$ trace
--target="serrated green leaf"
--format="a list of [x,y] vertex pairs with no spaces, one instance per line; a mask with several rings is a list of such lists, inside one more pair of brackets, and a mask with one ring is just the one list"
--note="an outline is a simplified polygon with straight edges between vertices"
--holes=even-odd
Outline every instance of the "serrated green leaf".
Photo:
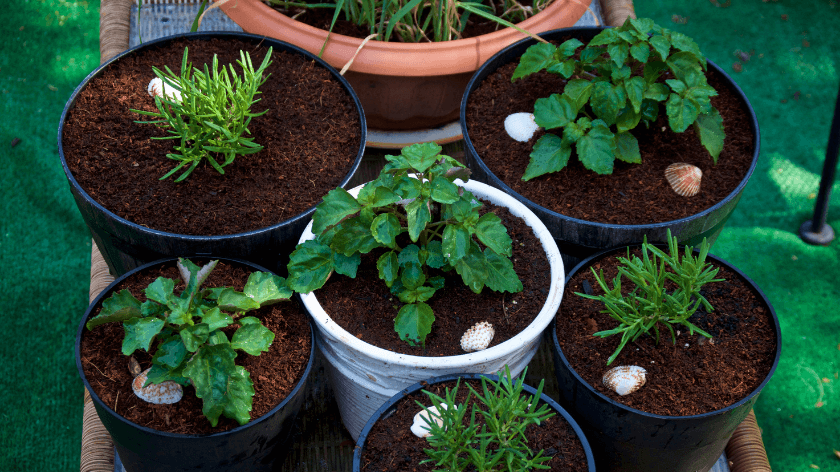
[[169,308],[164,305],[162,305],[152,300],[145,300],[140,306],[140,310],[141,316],[145,317],[150,316],[155,316],[163,318],[165,317],[166,310]]
[[430,142],[404,147],[401,152],[401,155],[404,156],[413,169],[419,172],[424,172],[436,162],[442,149],[440,145]]
[[547,72],[559,75],[565,78],[570,78],[575,72],[575,61],[570,59],[565,61],[560,62],[556,62],[552,64],[546,68]]
[[582,50],[580,56],[580,61],[584,64],[590,64],[594,62],[603,54],[604,50],[603,48],[595,47],[590,47],[588,46]]
[[558,94],[552,94],[547,98],[540,98],[536,100],[534,107],[534,119],[537,125],[547,130],[563,126],[575,118],[578,112],[570,97]]
[[612,28],[606,28],[596,35],[593,39],[589,41],[588,45],[589,47],[607,45],[622,41],[616,29]]
[[615,155],[615,141],[613,133],[609,130],[608,126],[601,120],[594,120],[592,129],[576,143],[579,158],[585,167],[599,174],[612,174]]
[[649,87],[657,83],[663,71],[667,71],[668,67],[666,63],[661,61],[650,61],[644,66],[643,75],[644,79]]
[[650,44],[658,54],[661,60],[663,61],[667,60],[670,50],[671,44],[668,39],[661,35],[655,35],[650,38]]
[[152,359],[153,363],[168,368],[168,370],[174,369],[181,365],[186,356],[187,351],[180,336],[171,336],[159,345],[154,354]]
[[122,353],[127,356],[132,354],[136,349],[142,349],[148,352],[153,338],[164,328],[164,321],[157,318],[132,318],[123,323],[125,334],[122,345]]
[[288,266],[289,275],[287,279],[288,287],[298,293],[308,293],[323,286],[333,269],[333,260],[331,248],[315,240],[309,240],[300,245],[292,252]]
[[[568,97],[573,108],[576,117],[578,113],[586,104],[591,96],[592,84],[590,81],[582,79],[573,79],[568,82],[565,87],[563,93],[564,96]],[[570,120],[574,120],[573,116]]]
[[684,82],[688,83],[699,80],[698,77],[703,75],[701,65],[697,62],[697,58],[692,54],[687,52],[676,52],[670,56],[666,62],[669,68],[676,78]]
[[425,346],[426,336],[430,333],[432,325],[435,319],[432,309],[424,302],[404,305],[400,310],[395,320],[395,330],[401,339],[408,342],[412,346],[419,344]]
[[431,191],[430,195],[431,199],[437,202],[445,204],[449,204],[453,203],[459,199],[459,187],[446,178],[442,177],[435,177],[431,183]]
[[669,79],[665,81],[674,93],[682,95],[686,91],[688,87],[683,81],[675,79]]
[[628,99],[636,113],[640,113],[641,105],[642,100],[645,98],[646,84],[643,78],[638,76],[634,76],[624,82],[623,85]]
[[671,31],[669,34],[670,43],[674,48],[692,55],[696,61],[702,61],[701,66],[705,67],[705,63],[703,55],[699,47],[695,41],[686,35],[678,32]]
[[426,265],[432,268],[439,269],[446,265],[446,261],[443,255],[442,248],[442,243],[438,239],[430,242],[424,247],[427,254],[426,259]]
[[398,257],[398,264],[403,265],[411,263],[420,265],[424,264],[424,260],[421,257],[421,252],[420,247],[414,244],[409,244],[400,251]]
[[416,263],[407,263],[405,264],[401,264],[400,280],[405,290],[412,290],[424,284],[426,279],[426,278],[421,265]]
[[207,324],[210,331],[213,331],[228,326],[233,323],[233,318],[227,314],[223,312],[217,307],[212,307],[201,314],[202,323]]
[[186,298],[175,298],[170,302],[169,307],[170,309],[166,317],[166,322],[172,325],[178,326],[187,325],[192,325],[193,323],[192,317],[193,313],[191,309],[191,300]]
[[252,407],[253,397],[255,393],[249,372],[241,366],[235,366],[233,374],[228,378],[227,395],[227,401],[224,406],[223,415],[236,421],[241,425],[248,423]]
[[514,293],[522,291],[523,286],[514,269],[511,260],[498,254],[491,249],[487,248],[484,252],[487,263],[488,271],[488,275],[485,281],[485,285],[492,290],[499,292],[505,292]]
[[641,111],[641,119],[648,123],[655,122],[658,117],[659,105],[656,101],[646,99],[642,102]]
[[430,299],[434,294],[436,290],[428,286],[424,285],[411,289],[407,289],[401,290],[398,294],[399,300],[404,303],[409,303],[424,302]]
[[164,305],[170,306],[175,298],[174,291],[175,282],[171,279],[159,277],[150,284],[149,284],[145,290],[145,294],[147,298]]
[[419,199],[417,199],[406,205],[407,224],[409,236],[412,242],[417,242],[420,234],[431,220],[431,215],[426,201]]
[[453,264],[465,256],[469,250],[471,242],[471,233],[463,225],[457,224],[447,224],[443,232],[441,247],[444,258],[451,264]]
[[236,291],[231,288],[228,288],[220,293],[217,302],[219,309],[230,312],[244,312],[254,310],[260,308],[260,303],[254,299],[241,292]]
[[553,134],[547,133],[540,137],[533,147],[530,157],[529,163],[522,177],[522,181],[527,181],[545,174],[560,171],[567,165],[571,154],[571,147],[567,144],[559,137]]
[[576,53],[577,49],[585,44],[579,40],[575,38],[564,41],[558,48],[557,46],[557,51],[562,58],[566,58],[571,57]]
[[219,416],[225,411],[229,399],[228,394],[228,384],[231,376],[235,374],[236,368],[234,361],[236,353],[229,344],[220,344],[212,346],[205,346],[189,360],[183,372],[184,376],[190,379],[195,388],[196,396],[203,400],[203,413],[208,419],[213,427],[217,425]]
[[514,80],[530,75],[546,68],[554,61],[555,46],[548,43],[536,43],[528,48],[522,56],[512,76],[512,80]]
[[654,27],[655,25],[654,21],[650,19],[646,18],[634,18],[630,17],[627,21],[635,30],[644,35],[648,35]]
[[151,384],[158,384],[167,381],[173,381],[183,386],[190,386],[190,380],[183,376],[183,366],[173,369],[169,369],[161,365],[153,364],[147,374],[147,379],[144,385],[144,387]]
[[420,180],[406,176],[403,176],[395,181],[395,192],[403,199],[413,199],[419,197],[422,191],[422,183]]
[[127,290],[122,290],[113,294],[102,302],[102,307],[99,314],[89,319],[86,326],[89,330],[104,323],[113,322],[121,322],[132,318],[144,316],[141,310],[141,303]]
[[485,255],[475,243],[473,243],[469,252],[455,263],[453,265],[457,273],[461,276],[464,283],[475,293],[480,293],[488,276],[488,267]]
[[261,324],[257,318],[251,317],[245,317],[239,320],[241,326],[233,335],[231,341],[231,347],[235,349],[243,351],[250,355],[259,356],[260,353],[268,351],[275,337],[273,332]]
[[689,100],[686,100],[676,94],[671,94],[666,104],[666,112],[668,116],[671,129],[675,132],[680,133],[686,130],[698,117],[699,111],[696,105]]
[[616,148],[615,153],[616,158],[629,163],[641,163],[641,158],[638,141],[634,136],[627,132],[623,132],[615,135]]
[[380,256],[377,261],[377,267],[380,279],[384,280],[389,288],[390,288],[397,279],[399,275],[399,262],[395,251],[388,251]]
[[212,331],[208,337],[207,344],[210,345],[225,344],[229,344],[230,342],[227,336],[224,332],[220,330],[215,330],[217,331]]
[[620,133],[626,132],[635,128],[638,124],[641,118],[641,114],[634,111],[633,108],[628,106],[621,113],[618,118],[616,123],[617,131]]
[[607,48],[608,53],[616,67],[620,67],[626,63],[629,55],[629,45],[624,42],[617,42],[610,44]]
[[670,92],[668,88],[665,84],[660,83],[656,83],[648,86],[644,94],[644,99],[648,99],[661,102],[666,100],[669,96]]
[[592,126],[592,121],[584,116],[579,118],[576,122],[570,123],[565,127],[562,139],[565,144],[570,146],[573,143],[577,142]]
[[313,218],[313,223],[312,230],[313,234],[320,234],[330,227],[338,224],[345,219],[361,210],[362,207],[351,194],[342,188],[339,187],[332,190],[325,195],[322,202],[317,205]]
[[357,253],[350,256],[344,256],[343,254],[332,252],[333,262],[333,267],[336,273],[347,276],[352,278],[356,278],[357,269],[361,262],[361,256]]
[[209,334],[209,326],[203,322],[195,325],[186,327],[180,331],[181,338],[186,348],[189,352],[195,352],[207,341]]
[[286,286],[285,279],[276,275],[271,273],[260,271],[251,273],[243,289],[243,293],[257,302],[260,307],[267,306],[283,301],[289,300],[294,293]]
[[512,253],[512,242],[507,230],[498,216],[492,213],[485,213],[479,220],[476,226],[475,234],[480,242],[497,253],[510,257]]
[[374,239],[381,244],[387,247],[394,247],[395,243],[395,239],[400,233],[402,228],[401,227],[399,219],[394,215],[390,213],[383,213],[374,218],[370,231]]
[[374,236],[371,232],[371,223],[365,224],[364,219],[360,217],[355,217],[345,221],[339,226],[332,239],[330,246],[335,252],[348,256],[358,253],[365,254],[377,247],[381,246]]
[[594,83],[590,100],[590,104],[597,117],[603,120],[608,126],[615,123],[620,112],[626,106],[627,97],[623,87],[619,86],[614,86],[608,82],[603,81]]
[[701,143],[708,151],[713,158],[713,162],[716,164],[724,145],[725,135],[722,119],[719,113],[716,109],[712,108],[712,113],[700,114],[694,124],[695,129],[700,138]]
[[639,42],[630,47],[630,55],[636,60],[642,63],[647,63],[651,52],[649,46],[643,42]]

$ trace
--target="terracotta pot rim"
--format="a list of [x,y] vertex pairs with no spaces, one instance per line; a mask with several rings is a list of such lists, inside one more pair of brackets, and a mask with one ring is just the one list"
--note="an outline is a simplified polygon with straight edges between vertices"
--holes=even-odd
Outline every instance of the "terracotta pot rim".
[[[441,76],[474,72],[494,53],[481,52],[492,47],[494,52],[527,36],[509,27],[479,37],[433,43],[404,43],[370,40],[358,54],[351,68],[354,72],[381,75],[402,76]],[[232,0],[219,7],[246,31],[261,35],[288,38],[282,32],[297,32],[301,47],[317,54],[327,37],[327,31],[294,20],[276,11],[259,0]],[[549,6],[539,13],[516,25],[535,34],[544,31],[549,27],[553,28],[557,25],[551,19],[561,17],[572,19],[566,26],[572,26],[590,7],[584,0],[554,0]],[[343,67],[362,43],[362,39],[332,33],[322,58],[338,69]],[[434,60],[428,60],[431,55]]]

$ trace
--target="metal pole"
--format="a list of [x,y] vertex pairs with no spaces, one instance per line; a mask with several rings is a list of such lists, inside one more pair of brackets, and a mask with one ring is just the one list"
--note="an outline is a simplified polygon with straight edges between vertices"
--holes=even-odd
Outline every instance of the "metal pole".
[[838,94],[834,114],[831,125],[829,139],[818,193],[815,205],[814,218],[803,223],[799,232],[802,239],[806,242],[813,245],[828,245],[835,237],[834,231],[826,222],[830,192],[835,179],[835,175],[840,147],[840,94]]

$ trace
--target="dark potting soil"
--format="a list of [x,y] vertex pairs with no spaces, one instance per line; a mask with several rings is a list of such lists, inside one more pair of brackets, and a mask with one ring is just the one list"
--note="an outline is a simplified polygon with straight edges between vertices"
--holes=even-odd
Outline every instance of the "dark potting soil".
[[273,226],[316,205],[329,190],[338,186],[351,169],[361,142],[360,118],[351,97],[327,70],[301,56],[274,50],[268,71],[271,75],[261,87],[252,111],[269,110],[266,114],[252,119],[249,127],[254,141],[265,147],[259,153],[237,157],[221,174],[204,162],[183,182],[173,182],[180,173],[163,181],[158,180],[178,163],[166,157],[172,150],[176,140],[151,140],[153,136],[171,136],[164,128],[135,122],[150,119],[128,109],[156,111],[154,100],[147,94],[147,86],[154,75],[151,68],[168,66],[179,75],[185,46],[189,47],[189,61],[200,70],[218,53],[220,67],[232,64],[240,75],[242,70],[236,63],[241,49],[249,53],[256,69],[269,48],[239,41],[179,39],[165,48],[160,47],[119,60],[80,93],[74,107],[68,114],[63,133],[63,148],[68,167],[83,189],[95,200],[114,213],[132,222],[161,231],[191,235],[229,235]]
[[[603,293],[589,269],[576,273],[566,285],[562,304],[556,319],[556,331],[561,349],[575,371],[599,392],[614,400],[636,409],[664,416],[684,416],[701,414],[718,410],[738,402],[752,392],[764,381],[774,362],[777,340],[770,312],[761,299],[738,274],[721,266],[717,276],[726,280],[705,285],[701,292],[715,309],[707,314],[702,308],[688,320],[714,337],[710,340],[699,334],[690,335],[685,328],[673,324],[677,336],[674,344],[666,327],[660,325],[660,341],[657,345],[653,336],[644,335],[635,342],[627,344],[613,363],[607,367],[607,360],[620,344],[620,334],[601,339],[591,334],[615,328],[619,324],[606,314],[599,312],[604,309],[603,303],[578,296],[574,292],[585,293],[584,280],[596,296]],[[638,365],[647,371],[645,385],[635,392],[621,397],[602,385],[602,377],[609,369],[622,365]],[[619,252],[592,265],[597,273],[602,270],[610,288],[617,273],[617,256],[626,256],[626,251]],[[621,290],[626,293],[633,288],[625,278]]]
[[[387,417],[378,421],[371,430],[364,447],[361,460],[361,472],[421,472],[435,470],[432,464],[419,465],[421,461],[428,459],[423,449],[431,448],[426,439],[415,436],[410,430],[414,416],[421,410],[416,401],[431,407],[432,403],[423,392],[407,396],[397,404],[394,413]],[[539,425],[530,425],[525,432],[528,446],[534,454],[543,449],[543,455],[551,457],[550,461],[546,463],[553,471],[587,471],[588,467],[584,449],[571,426],[559,414],[555,415]],[[425,389],[445,398],[445,388],[453,389],[455,382],[445,382],[426,387]],[[468,390],[463,380],[457,390],[456,402],[464,403]],[[476,391],[482,392],[481,381],[469,381]],[[480,425],[484,424],[482,415],[476,412],[476,422]],[[465,424],[469,424],[470,409],[465,416]]]
[[[108,323],[83,332],[81,346],[82,366],[92,389],[107,406],[131,422],[158,430],[182,434],[204,434],[226,431],[239,426],[238,422],[222,416],[214,429],[202,413],[202,400],[196,397],[194,388],[185,386],[183,398],[179,402],[169,405],[150,404],[138,398],[130,388],[133,378],[128,367],[129,358],[121,353],[124,331],[121,323]],[[276,335],[268,352],[253,357],[239,351],[235,362],[249,372],[255,391],[251,415],[252,420],[264,415],[285,399],[301,379],[307,365],[311,348],[310,329],[307,315],[294,299],[249,312],[248,316],[255,316]],[[117,290],[127,289],[141,301],[145,300],[144,289],[159,276],[176,280],[176,294],[185,288],[175,265],[160,265],[124,282]],[[232,287],[241,292],[250,273],[247,268],[220,262],[205,282],[205,287]],[[139,349],[133,354],[143,370],[151,367],[151,355]],[[229,338],[238,325],[225,328]],[[196,259],[197,264],[207,263]]]
[[[487,77],[470,96],[465,113],[469,137],[480,158],[496,176],[522,196],[552,211],[581,220],[613,224],[645,224],[671,221],[697,214],[723,200],[738,186],[750,167],[754,151],[754,135],[750,127],[748,110],[720,76],[708,69],[708,83],[720,93],[710,100],[722,116],[726,135],[724,147],[715,165],[692,127],[682,133],[671,132],[663,106],[658,120],[648,128],[641,124],[631,132],[639,141],[642,164],[630,164],[617,160],[612,175],[599,175],[585,168],[577,158],[574,150],[566,169],[524,182],[521,178],[529,162],[532,146],[546,131],[540,130],[527,142],[518,142],[509,137],[504,128],[504,119],[512,113],[533,112],[535,100],[564,91],[565,81],[558,75],[542,72],[511,82],[512,74],[519,60],[502,67]],[[665,167],[676,162],[685,162],[699,167],[703,173],[700,192],[693,197],[681,197],[672,190],[664,176]]]
[[464,332],[476,323],[486,321],[493,325],[495,333],[490,346],[494,346],[518,334],[534,320],[545,303],[550,285],[550,266],[540,241],[523,220],[510,214],[506,208],[494,207],[493,212],[500,217],[513,242],[512,264],[523,285],[523,290],[518,293],[501,293],[485,288],[478,294],[473,293],[455,272],[444,274],[446,280],[444,288],[437,291],[428,302],[434,312],[435,320],[425,346],[411,346],[399,338],[394,328],[394,320],[402,304],[379,277],[375,262],[381,253],[376,251],[364,255],[355,279],[334,274],[323,288],[316,291],[318,299],[324,309],[337,324],[363,341],[390,351],[419,356],[448,356],[464,354],[460,347],[460,339]]

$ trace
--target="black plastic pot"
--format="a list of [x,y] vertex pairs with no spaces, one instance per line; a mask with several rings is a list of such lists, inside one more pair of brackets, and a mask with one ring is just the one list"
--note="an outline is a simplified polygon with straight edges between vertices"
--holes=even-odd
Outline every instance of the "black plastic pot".
[[176,234],[145,227],[122,218],[92,199],[79,185],[68,168],[62,143],[63,137],[63,127],[68,113],[73,107],[81,90],[94,78],[100,75],[109,67],[115,67],[119,61],[141,49],[161,45],[183,37],[198,40],[206,40],[218,38],[239,39],[273,47],[274,49],[301,55],[329,70],[335,80],[341,83],[353,100],[361,120],[361,143],[351,170],[341,181],[340,186],[345,188],[359,166],[364,153],[367,130],[364,114],[357,96],[347,81],[337,71],[315,55],[290,44],[260,36],[242,33],[215,32],[211,33],[191,33],[163,38],[138,45],[112,58],[89,74],[75,90],[66,104],[60,120],[58,132],[58,148],[63,168],[71,186],[71,191],[84,220],[107,263],[112,274],[120,275],[135,267],[158,259],[189,254],[210,255],[243,259],[257,262],[273,270],[279,270],[287,263],[284,259],[295,246],[304,228],[314,213],[315,205],[302,213],[269,227],[231,235],[213,235],[201,236]]
[[[374,412],[359,435],[354,451],[353,462],[353,472],[360,472],[362,456],[367,438],[375,423],[381,418],[387,417],[395,412],[397,404],[407,396],[415,394],[433,384],[455,381],[460,378],[467,380],[477,380],[483,377],[493,381],[498,381],[498,376],[486,374],[468,374],[464,373],[434,377],[427,380],[410,385],[396,394]],[[583,446],[587,460],[589,472],[595,472],[595,461],[592,450],[586,437],[577,423],[568,412],[561,407],[558,403],[543,393],[539,400],[549,405],[552,410],[570,424]],[[536,389],[526,384],[523,390],[531,395],[536,395]]]
[[[528,47],[537,42],[529,38],[513,44],[493,56],[473,76],[462,99],[460,113],[460,122],[466,147],[465,157],[467,165],[472,171],[471,178],[497,187],[521,201],[543,221],[556,240],[567,268],[571,268],[581,260],[605,248],[631,244],[642,241],[645,235],[652,242],[667,241],[666,236],[668,230],[682,243],[696,246],[705,238],[712,245],[739,201],[744,188],[755,168],[759,154],[759,127],[754,111],[742,90],[721,68],[708,60],[708,67],[723,76],[750,112],[750,124],[755,136],[753,158],[750,167],[742,181],[724,200],[705,210],[689,217],[661,223],[630,225],[622,225],[592,222],[566,216],[543,207],[516,192],[495,175],[482,160],[470,139],[468,124],[466,120],[466,107],[471,93],[476,90],[484,79],[504,65],[518,60]],[[574,27],[546,32],[538,35],[548,40],[553,40],[573,36],[586,43],[603,29],[599,27]]]
[[[724,260],[709,253],[707,260],[736,272],[749,284],[768,308],[774,324],[777,342],[775,358],[772,367],[764,380],[754,391],[737,403],[717,411],[691,416],[665,416],[652,414],[626,406],[599,393],[572,369],[559,344],[554,319],[549,327],[556,376],[561,387],[559,402],[578,422],[589,440],[597,459],[598,471],[636,471],[645,472],[655,470],[682,472],[708,471],[720,457],[734,431],[751,410],[761,391],[774,374],[781,355],[781,330],[775,311],[763,292],[742,272]],[[567,283],[574,275],[617,248],[611,248],[589,257],[573,268],[567,277]]]
[[[150,267],[167,262],[175,263],[175,259],[156,261],[134,269],[118,278],[97,296],[86,312],[78,328],[75,345],[76,366],[85,387],[91,395],[97,414],[113,440],[119,460],[127,472],[140,472],[147,471],[166,472],[207,471],[236,472],[273,471],[280,467],[291,444],[289,439],[304,398],[306,385],[311,372],[315,356],[314,331],[310,323],[310,340],[311,346],[308,363],[301,379],[293,390],[283,401],[268,412],[246,424],[224,432],[201,435],[191,435],[163,432],[130,422],[105,405],[92,388],[85,375],[80,361],[80,344],[86,322],[103,300],[111,294],[115,286],[127,278]],[[251,271],[267,271],[263,267],[241,260],[218,258],[224,262],[246,265]]]

